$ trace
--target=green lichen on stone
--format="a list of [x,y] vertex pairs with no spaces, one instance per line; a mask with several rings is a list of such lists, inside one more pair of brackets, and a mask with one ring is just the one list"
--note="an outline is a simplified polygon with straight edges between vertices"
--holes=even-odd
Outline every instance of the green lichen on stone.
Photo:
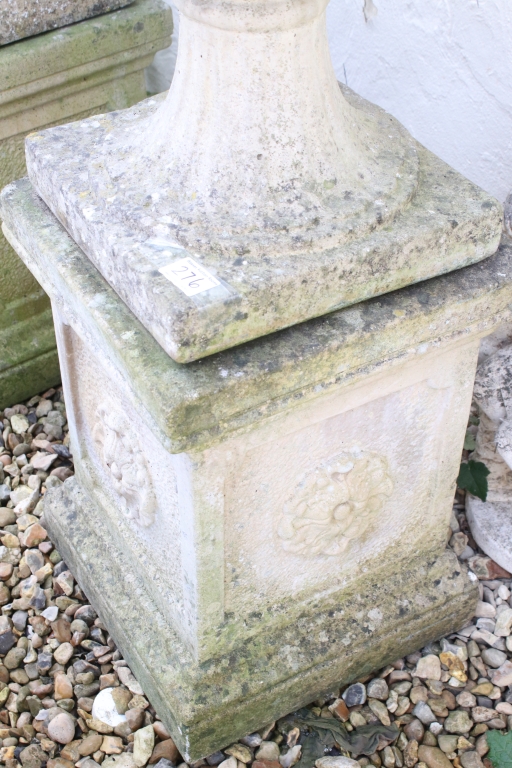
[[[112,63],[112,57],[116,54],[123,54],[125,61],[134,60],[135,56],[150,55],[167,43],[172,33],[172,12],[162,0],[137,0],[133,4],[120,10],[106,14],[39,36],[26,39],[2,51],[2,66],[0,70],[0,91],[11,89],[20,89],[22,86],[59,73],[62,79],[71,81],[76,74],[72,72],[72,68],[96,62],[93,70],[85,73],[90,76],[94,70],[104,70],[105,64]],[[151,45],[150,51],[139,46]],[[142,63],[136,68],[141,69],[146,64]],[[118,87],[122,91],[122,81]]]
[[41,392],[60,383],[60,371],[57,350],[53,349],[36,357],[32,357],[4,371],[0,371],[0,409],[19,402],[30,397],[36,392]]
[[[502,209],[500,204],[418,144],[417,188],[411,200],[399,208],[390,226],[354,226],[339,242],[335,234],[317,246],[314,232],[289,233],[286,247],[269,226],[267,247],[253,243],[249,232],[226,240],[219,224],[194,231],[201,218],[197,210],[189,216],[196,222],[190,232],[182,221],[183,211],[170,217],[177,224],[167,225],[173,182],[165,163],[142,155],[140,167],[132,162],[158,109],[165,110],[160,97],[146,100],[133,109],[106,115],[93,121],[37,133],[27,139],[28,174],[36,190],[124,302],[170,356],[184,364],[281,329],[388,292],[472,264],[496,252],[501,237]],[[198,256],[201,265],[221,283],[190,298],[160,272],[161,268],[189,253],[169,245],[176,240],[172,226],[178,226],[178,241]],[[355,103],[361,115],[379,117],[382,111],[344,88],[346,99]],[[104,199],[98,194],[94,168],[108,167],[115,159],[116,172],[110,170]],[[168,190],[153,204],[148,203],[154,190]],[[104,157],[108,135],[118,137]],[[79,173],[84,164],[91,165],[88,177]],[[66,205],[60,203],[62,187],[66,189]],[[149,179],[145,175],[148,163],[152,166]]]

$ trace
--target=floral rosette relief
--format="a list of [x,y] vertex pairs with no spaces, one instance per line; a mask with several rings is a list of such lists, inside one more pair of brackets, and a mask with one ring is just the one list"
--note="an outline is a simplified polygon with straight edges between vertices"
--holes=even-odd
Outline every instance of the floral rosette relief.
[[127,517],[146,527],[154,522],[156,504],[149,469],[137,436],[124,415],[103,404],[99,406],[96,412],[96,421],[93,431],[93,439],[99,455],[108,471],[114,488],[122,501]]
[[278,529],[278,534],[285,552],[308,555],[339,555],[347,549],[349,542],[363,536],[393,491],[393,482],[389,473],[387,459],[375,453],[355,451],[338,456],[335,460],[307,475],[297,487],[293,495],[284,506]]

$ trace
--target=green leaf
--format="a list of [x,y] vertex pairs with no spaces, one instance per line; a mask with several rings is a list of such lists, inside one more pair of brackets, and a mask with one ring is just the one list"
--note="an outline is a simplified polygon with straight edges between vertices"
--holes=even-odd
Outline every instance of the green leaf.
[[501,735],[497,730],[491,730],[487,732],[487,740],[490,750],[488,756],[493,764],[494,768],[512,768],[512,730],[505,735]]
[[464,444],[463,446],[464,450],[473,451],[476,447],[475,436],[467,430],[465,437]]
[[481,420],[477,417],[473,415],[470,415],[469,419],[469,423],[473,425],[479,425],[480,421]]
[[460,471],[457,480],[458,487],[465,490],[484,501],[486,500],[488,489],[487,477],[490,473],[489,469],[481,462],[471,460],[460,465]]

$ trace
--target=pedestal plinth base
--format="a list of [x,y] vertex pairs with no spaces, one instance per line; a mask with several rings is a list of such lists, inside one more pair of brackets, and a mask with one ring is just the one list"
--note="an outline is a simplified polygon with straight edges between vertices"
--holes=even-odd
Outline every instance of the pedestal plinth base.
[[139,567],[128,550],[120,548],[105,526],[104,513],[72,477],[62,487],[49,492],[45,500],[44,522],[59,550],[109,630],[188,762],[203,757],[318,697],[322,693],[365,674],[441,636],[460,628],[473,614],[478,592],[451,551],[414,560],[398,568],[392,561],[357,580],[345,592],[336,609],[327,615],[310,613],[264,637],[250,638],[237,649],[201,664],[196,664],[147,592]]
[[6,236],[52,298],[76,477],[48,497],[45,514],[50,532],[187,759],[194,760],[348,682],[461,626],[470,615],[477,595],[453,554],[444,551],[470,405],[480,338],[509,316],[512,299],[512,254],[507,244],[483,263],[358,305],[186,366],[175,363],[141,325],[24,180],[2,192],[1,209]]

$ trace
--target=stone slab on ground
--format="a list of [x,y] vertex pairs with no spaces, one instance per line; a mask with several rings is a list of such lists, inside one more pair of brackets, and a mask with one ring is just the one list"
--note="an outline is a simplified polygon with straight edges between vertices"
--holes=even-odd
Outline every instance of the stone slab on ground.
[[[169,191],[173,176],[166,163],[144,158],[141,142],[150,138],[152,122],[165,119],[166,100],[156,97],[121,113],[40,132],[27,140],[27,165],[30,179],[42,198],[126,304],[170,356],[180,362],[188,362],[331,311],[476,262],[492,254],[498,246],[503,225],[500,204],[418,144],[413,147],[418,159],[412,199],[389,221],[367,228],[349,224],[340,244],[315,246],[315,237],[296,250],[291,232],[289,247],[275,251],[272,239],[263,254],[251,248],[249,234],[245,248],[234,238],[231,252],[214,239],[187,243],[186,227],[173,223],[178,217],[172,208],[183,203]],[[360,120],[378,124],[381,135],[392,118],[342,85],[344,97]],[[189,296],[175,284],[185,268],[181,260],[190,258],[194,261],[190,275],[213,276],[214,286]],[[175,265],[180,272],[167,277],[160,270]],[[398,134],[405,129],[395,125],[392,130]],[[149,181],[144,176],[150,166]]]
[[40,0],[36,2],[32,0],[0,0],[0,46],[22,39],[40,34],[53,29],[59,28],[118,9],[129,4],[133,0]]
[[[145,97],[144,70],[156,51],[168,45],[172,29],[172,15],[169,7],[157,0],[138,0],[128,8],[13,44],[2,49],[0,73],[0,187],[26,174],[24,143],[27,134],[42,127],[78,119],[100,112],[123,108]],[[0,408],[32,395],[41,387],[54,385],[60,377],[49,299],[0,233]]]

